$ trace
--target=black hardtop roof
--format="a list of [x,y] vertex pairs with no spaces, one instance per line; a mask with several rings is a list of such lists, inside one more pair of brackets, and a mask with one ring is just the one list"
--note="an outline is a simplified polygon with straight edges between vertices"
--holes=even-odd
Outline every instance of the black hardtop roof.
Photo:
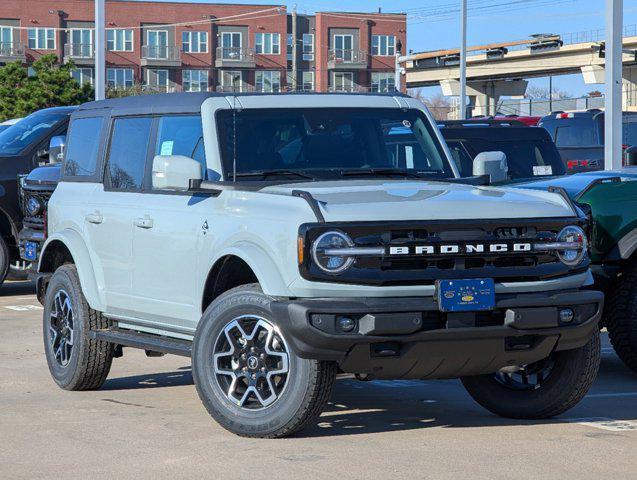
[[194,110],[200,108],[202,103],[208,98],[260,96],[272,95],[283,96],[312,95],[347,95],[370,96],[388,96],[409,97],[401,92],[383,93],[358,93],[344,94],[308,92],[272,93],[243,92],[239,93],[197,92],[195,93],[173,93],[151,94],[124,97],[91,102],[86,103],[80,106],[79,111],[99,109],[147,109],[151,108],[155,109],[175,107],[179,107],[190,110]]
[[544,140],[553,141],[547,129],[536,127],[531,127],[524,125],[511,125],[500,127],[496,127],[484,125],[465,126],[459,125],[455,125],[451,128],[441,128],[441,132],[444,138],[449,140],[454,139],[483,139],[487,141],[504,141],[527,140]]

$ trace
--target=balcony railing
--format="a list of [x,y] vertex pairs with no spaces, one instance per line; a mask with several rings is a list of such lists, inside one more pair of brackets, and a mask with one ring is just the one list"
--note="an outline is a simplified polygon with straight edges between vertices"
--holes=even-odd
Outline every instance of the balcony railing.
[[226,47],[217,47],[215,61],[216,67],[242,67],[247,68],[255,66],[255,54],[254,49],[250,48]]
[[174,64],[178,65],[181,64],[181,51],[179,47],[175,46],[144,45],[142,48],[142,65],[167,65]]
[[363,68],[367,67],[368,60],[366,52],[352,49],[331,49],[328,53],[328,68],[332,69]]
[[216,85],[216,92],[230,93],[253,92],[255,91],[255,87],[249,84],[245,84],[241,86],[223,85]]
[[10,59],[25,58],[25,48],[24,44],[17,42],[11,43],[0,43],[0,58],[12,58]]
[[90,59],[94,58],[94,48],[93,44],[69,43],[64,45],[64,55],[66,58],[77,59]]

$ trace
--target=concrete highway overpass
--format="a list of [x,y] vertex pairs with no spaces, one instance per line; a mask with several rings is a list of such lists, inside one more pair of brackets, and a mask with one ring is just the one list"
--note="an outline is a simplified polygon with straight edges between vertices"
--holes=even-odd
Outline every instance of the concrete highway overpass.
[[[604,83],[604,68],[603,41],[594,38],[603,36],[597,31],[597,35],[590,34],[577,34],[568,44],[559,35],[545,35],[523,41],[489,44],[470,48],[467,57],[467,94],[470,98],[472,106],[482,113],[494,114],[500,96],[524,96],[529,78],[581,73],[587,85]],[[459,95],[459,50],[439,50],[408,55],[399,59],[405,69],[407,87],[411,88],[440,85],[445,96]],[[637,26],[625,28],[630,35],[624,37],[624,51],[629,53],[624,53],[624,109],[637,110],[637,58],[633,52],[637,50]],[[589,41],[578,41],[581,37]]]

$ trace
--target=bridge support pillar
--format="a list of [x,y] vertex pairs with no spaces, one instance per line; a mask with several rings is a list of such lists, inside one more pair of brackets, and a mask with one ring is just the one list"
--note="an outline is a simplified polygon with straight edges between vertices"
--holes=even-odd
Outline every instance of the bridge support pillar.
[[[622,73],[622,110],[627,111],[637,111],[637,66],[628,66],[624,65]],[[585,84],[605,84],[605,70],[603,66],[594,65],[582,67],[581,69]]]
[[[516,80],[508,81],[502,80],[498,81],[479,82],[481,81],[468,82],[467,87],[467,95],[470,100],[469,104],[472,111],[469,116],[475,116],[482,115],[493,116],[498,113],[498,103],[501,96],[524,96],[528,83],[526,80]],[[442,80],[440,83],[442,90],[444,96],[459,96],[460,92],[460,87],[459,80]]]

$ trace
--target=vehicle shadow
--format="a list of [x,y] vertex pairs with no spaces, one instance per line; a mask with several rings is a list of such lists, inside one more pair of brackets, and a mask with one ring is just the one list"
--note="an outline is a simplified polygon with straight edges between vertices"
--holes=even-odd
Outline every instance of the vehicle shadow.
[[6,297],[24,295],[30,295],[35,294],[35,283],[30,281],[6,281],[0,288],[0,297]]
[[[370,433],[424,429],[433,427],[460,428],[514,426],[528,426],[564,423],[578,418],[611,417],[615,420],[637,420],[637,374],[628,369],[613,353],[606,353],[603,359],[599,375],[588,397],[572,410],[556,418],[538,421],[530,421],[502,418],[492,414],[475,403],[457,380],[435,381],[379,381],[361,382],[350,376],[339,376],[331,399],[316,425],[296,434],[300,438],[355,435]],[[193,384],[192,373],[188,365],[174,371],[109,379],[101,389],[107,391],[184,386]]]

